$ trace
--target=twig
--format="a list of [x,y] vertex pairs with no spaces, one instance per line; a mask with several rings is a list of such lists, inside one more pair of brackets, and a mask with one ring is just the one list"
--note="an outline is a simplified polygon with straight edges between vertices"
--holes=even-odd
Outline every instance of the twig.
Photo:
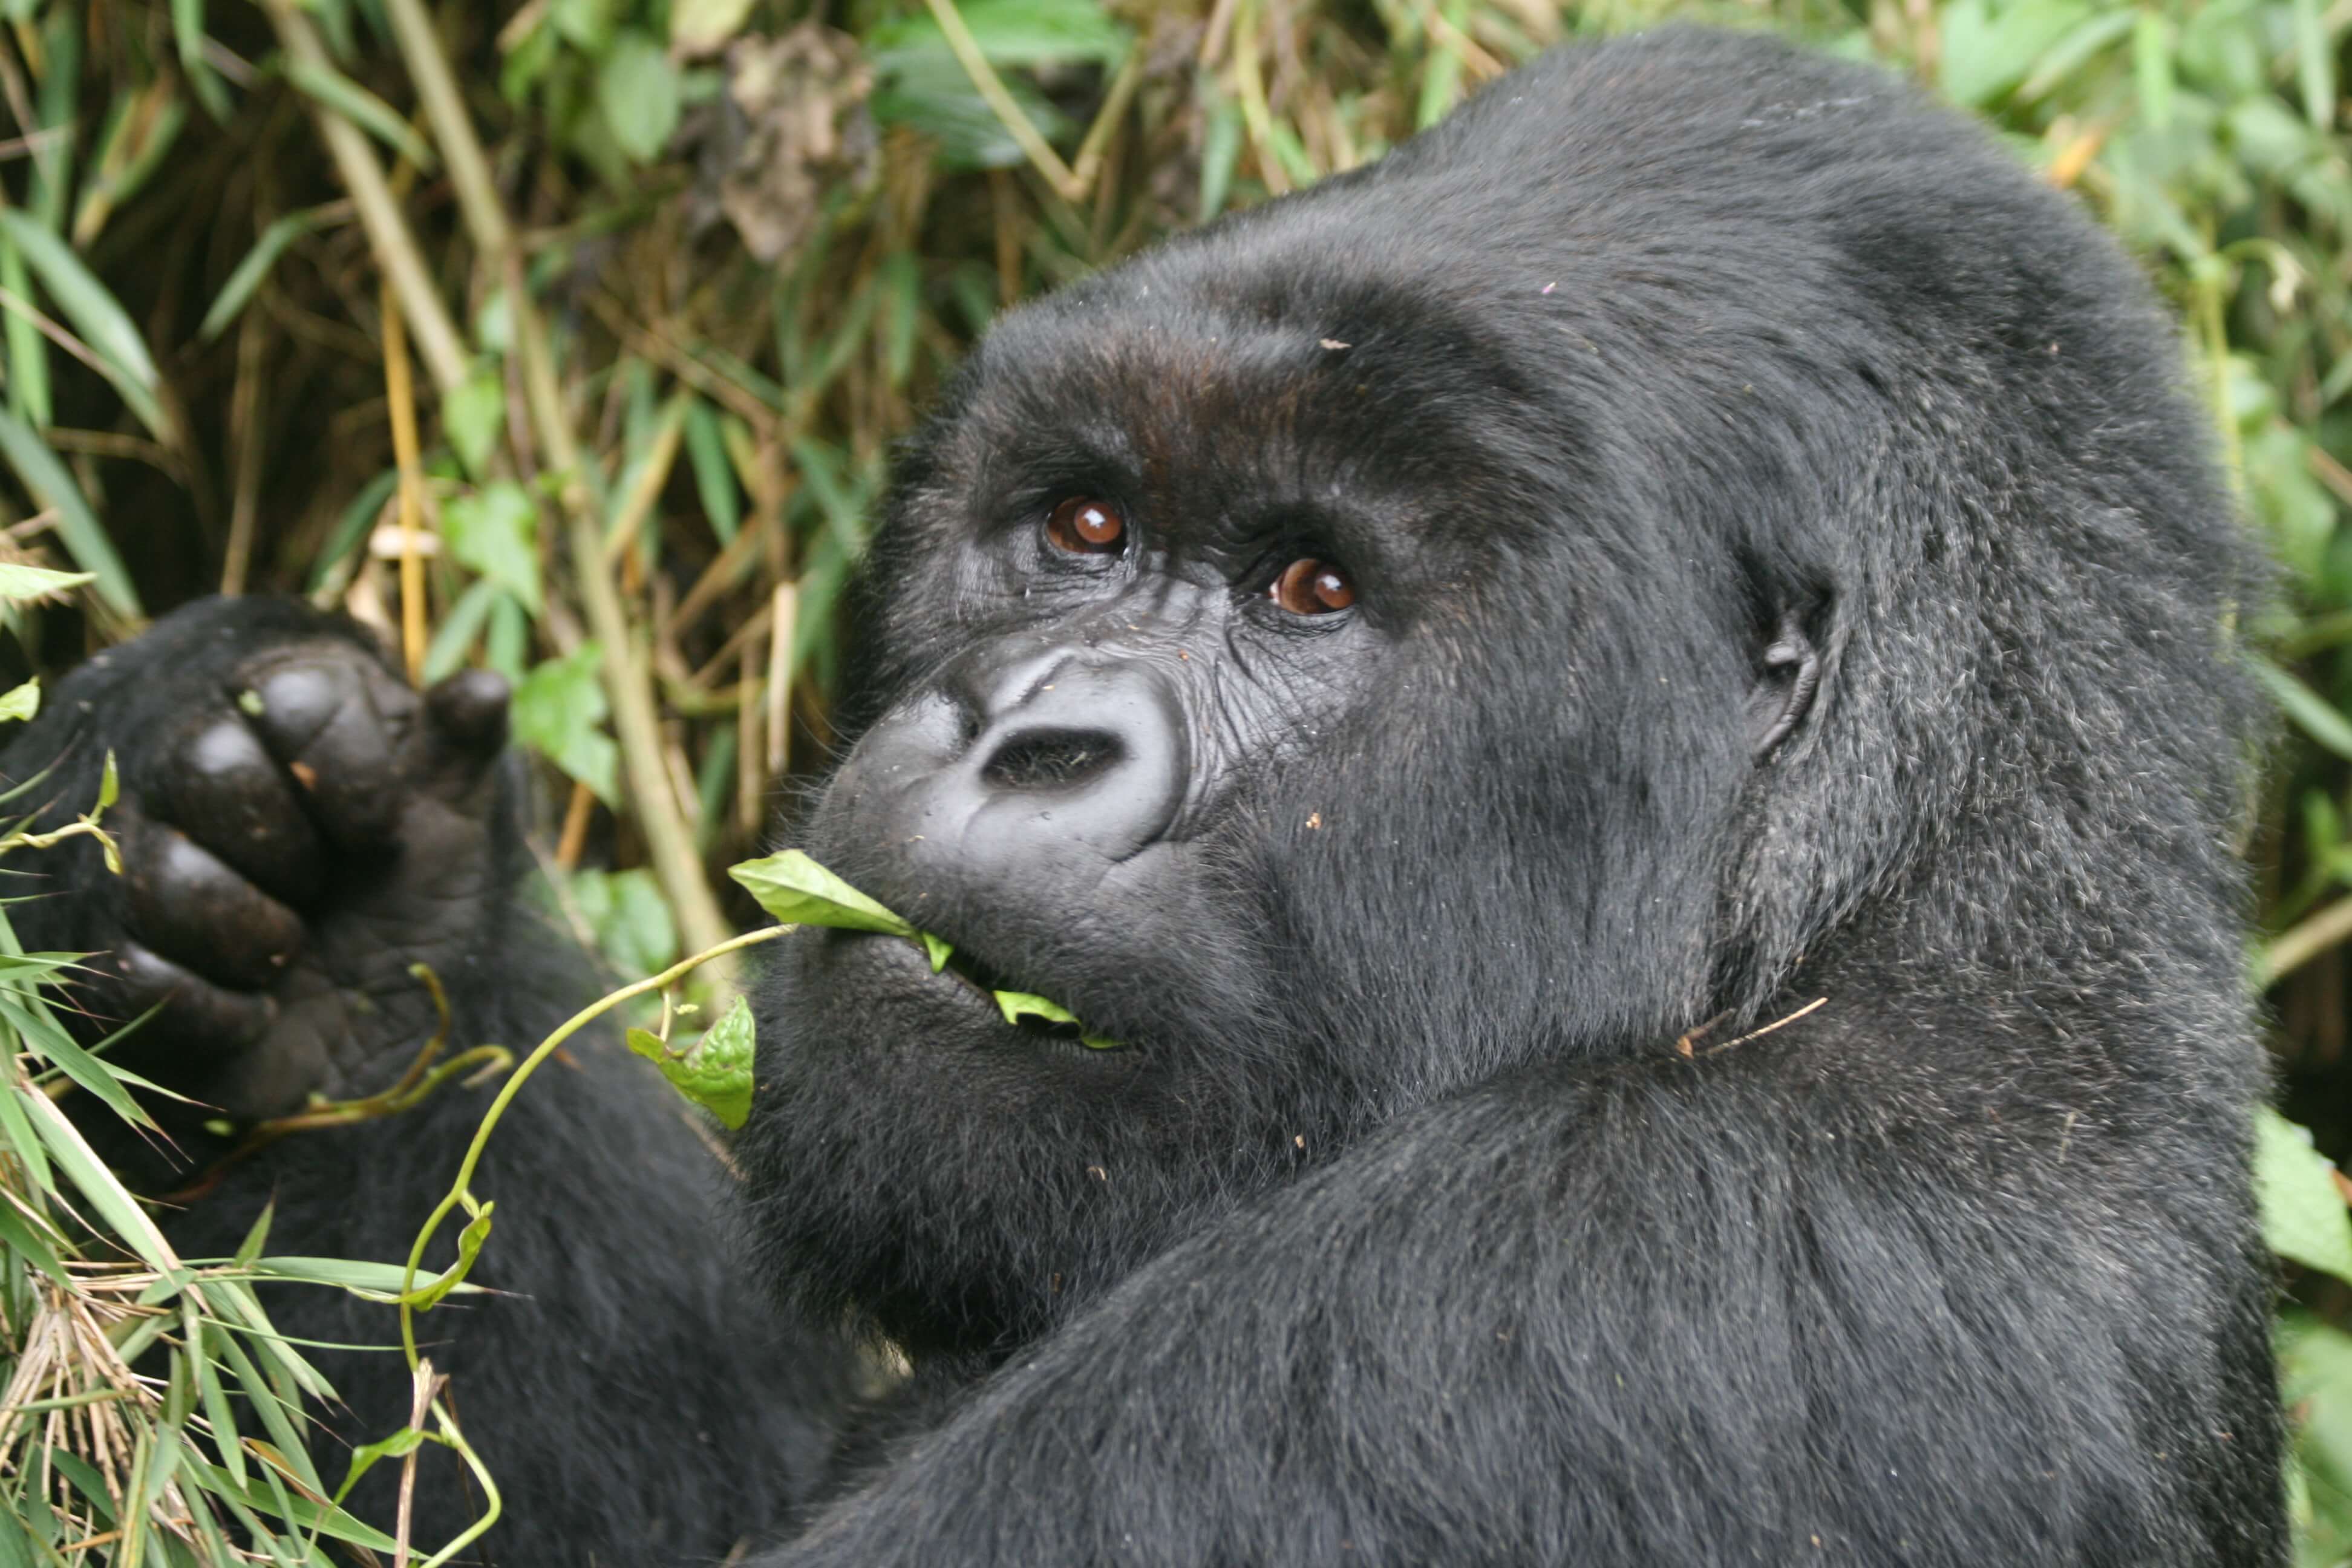
[[[445,393],[464,382],[467,361],[463,337],[436,292],[428,268],[364,133],[339,114],[304,95],[340,176],[356,208],[376,261],[397,295],[427,370],[437,388]],[[290,0],[262,0],[289,60],[332,69],[327,51],[311,26]]]
[[657,502],[672,471],[679,448],[690,397],[682,390],[673,395],[661,412],[633,485],[623,497],[604,542],[604,557],[607,569],[617,564]]
[[788,580],[777,583],[772,600],[770,652],[766,683],[767,709],[765,719],[766,770],[769,777],[782,777],[789,759],[791,674],[791,660],[796,635],[797,583]]
[[1776,1020],[1727,1041],[1701,1050],[1696,1047],[1708,1033],[1730,1015],[1720,1014],[1685,1032],[1675,1042],[1675,1051],[1685,1058],[1713,1056],[1766,1036],[1799,1020],[1825,1005],[1829,999],[1825,994]]
[[568,874],[576,867],[583,847],[595,798],[593,792],[585,784],[575,781],[554,855],[556,866]]
[[703,964],[748,947],[776,939],[798,928],[780,924],[746,932],[684,960],[657,973],[614,992],[579,1011],[545,1037],[507,1079],[485,1112],[463,1157],[452,1187],[424,1222],[406,1260],[401,1290],[400,1317],[404,1352],[413,1371],[420,1363],[413,1322],[418,1291],[416,1279],[425,1248],[452,1211],[471,1198],[470,1182],[488,1141],[508,1107],[538,1068],[580,1029],[619,1005],[639,995],[665,989]]
[[1774,1021],[1700,1053],[1705,1056],[1718,1054],[1770,1034],[1808,1016],[1826,1005],[1829,999],[1825,994]]
[[1140,82],[1143,69],[1144,48],[1139,41],[1133,46],[1114,79],[1095,119],[1082,141],[1072,169],[1072,201],[1095,185],[1101,169],[1107,149]]
[[2332,904],[2292,926],[2266,946],[2258,956],[2253,969],[2257,989],[2265,989],[2315,957],[2352,937],[2352,897]]
[[486,153],[472,129],[464,100],[422,0],[384,0],[384,7],[469,232],[485,260],[494,270],[501,266],[512,245],[512,230],[498,194]]
[[[404,1456],[397,1496],[394,1568],[408,1568],[411,1553],[414,1490],[421,1444]],[[412,1404],[408,1426],[422,1431],[439,1385],[446,1380],[436,1373],[429,1358],[419,1362],[412,1375]]]
[[1031,163],[1056,191],[1073,200],[1083,188],[1069,167],[1038,131],[1005,87],[950,0],[924,0],[928,7],[976,89]]
[[[721,946],[730,929],[709,886],[691,834],[669,784],[649,675],[635,661],[626,610],[604,563],[599,519],[581,473],[579,449],[563,406],[546,330],[522,279],[510,226],[486,180],[460,206],[477,248],[506,275],[526,408],[569,522],[569,552],[592,633],[602,645],[604,679],[630,798],[658,879],[689,943],[708,948]],[[487,171],[488,162],[432,29],[418,5],[410,23],[396,29],[403,57],[424,103],[443,158],[453,173],[468,163]],[[269,0],[276,16],[290,1]],[[444,390],[464,376],[462,361]]]
[[397,483],[398,517],[401,532],[400,579],[403,651],[410,683],[420,686],[426,648],[425,602],[423,554],[420,545],[423,481],[414,395],[399,298],[388,277],[382,286],[381,311],[383,361],[389,416],[399,478]]
[[1289,174],[1274,144],[1271,113],[1264,85],[1258,55],[1262,41],[1256,26],[1258,10],[1256,0],[1243,0],[1234,25],[1234,72],[1236,93],[1262,178],[1271,195],[1280,195],[1292,188]]
[[262,353],[266,339],[259,313],[248,313],[240,324],[230,425],[236,449],[231,521],[220,588],[223,595],[236,595],[244,591],[253,550],[266,447],[264,435]]

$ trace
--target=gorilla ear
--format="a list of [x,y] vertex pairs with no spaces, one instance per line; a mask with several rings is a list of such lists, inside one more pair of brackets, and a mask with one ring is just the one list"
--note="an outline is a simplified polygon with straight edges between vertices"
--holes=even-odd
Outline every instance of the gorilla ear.
[[1747,724],[1753,757],[1760,763],[1813,706],[1821,674],[1819,654],[1805,626],[1805,616],[1796,610],[1783,607],[1760,658],[1760,670],[1748,698]]

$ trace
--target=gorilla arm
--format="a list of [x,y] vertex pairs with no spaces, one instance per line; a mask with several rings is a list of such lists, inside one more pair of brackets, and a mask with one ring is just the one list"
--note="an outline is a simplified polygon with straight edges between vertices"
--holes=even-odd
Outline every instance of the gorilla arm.
[[[486,1041],[524,1051],[600,988],[583,956],[520,905],[517,831],[499,781],[504,700],[495,679],[461,676],[419,698],[356,627],[289,602],[249,598],[192,605],[68,675],[41,719],[0,753],[12,782],[48,770],[20,810],[46,801],[50,824],[89,807],[107,755],[118,757],[123,794],[104,825],[121,837],[125,872],[111,876],[87,838],[9,862],[45,893],[9,910],[26,947],[97,952],[80,994],[93,1034],[160,1004],[156,1016],[114,1047],[124,1065],[205,1106],[150,1101],[177,1146],[142,1140],[83,1095],[66,1103],[112,1161],[153,1191],[193,1191],[158,1216],[187,1258],[226,1257],[269,1205],[268,1252],[398,1262],[448,1184],[497,1085],[451,1082],[400,1115],[291,1135],[211,1180],[232,1144],[201,1125],[215,1114],[246,1123],[298,1110],[310,1091],[344,1099],[387,1088],[436,1027],[431,998],[408,966],[429,963],[449,995],[452,1052]],[[590,1037],[536,1078],[496,1131],[473,1187],[496,1204],[494,1230],[471,1279],[499,1293],[451,1300],[417,1324],[460,1422],[502,1489],[506,1514],[489,1545],[501,1562],[624,1564],[723,1552],[776,1530],[822,1468],[844,1363],[828,1338],[778,1331],[721,1232],[719,1171],[677,1100],[612,1038]],[[407,1424],[411,1378],[399,1354],[347,1348],[396,1343],[394,1310],[329,1288],[265,1287],[276,1326],[300,1342],[349,1407],[323,1410],[314,1455],[331,1487],[342,1477],[347,1444],[380,1439]],[[415,1539],[437,1547],[483,1511],[454,1459],[435,1449],[417,1487]],[[398,1466],[377,1467],[351,1505],[373,1522],[390,1523]]]
[[1815,1560],[1849,1563],[2208,1562],[2210,1548],[2153,1528],[2187,1512],[2221,1535],[2263,1513],[2224,1492],[2234,1472],[2211,1392],[2268,1376],[2265,1368],[2210,1366],[2214,1335],[2195,1304],[2222,1299],[2234,1236],[2198,1235],[2199,1215],[2096,1212],[2077,1194],[2126,1190],[2090,1170],[2124,1154],[2057,1112],[2004,1128],[1855,1029],[1813,1020],[1717,1057],[1528,1072],[1405,1118],[1312,1176],[1166,1255],[992,1382],[866,1490],[840,1502],[765,1566],[973,1563],[1656,1564]]

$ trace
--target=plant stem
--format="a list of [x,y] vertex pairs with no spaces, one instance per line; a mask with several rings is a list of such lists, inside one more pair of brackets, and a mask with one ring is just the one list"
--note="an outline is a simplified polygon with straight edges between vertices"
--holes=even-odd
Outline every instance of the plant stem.
[[926,5],[941,29],[951,50],[985,102],[1035,168],[1044,175],[1055,191],[1068,199],[1076,199],[1085,189],[1006,89],[950,0],[926,0]]
[[798,927],[781,924],[742,933],[683,960],[658,973],[612,993],[578,1012],[543,1039],[504,1082],[484,1115],[466,1152],[452,1188],[428,1216],[414,1242],[406,1262],[401,1291],[401,1329],[404,1351],[412,1371],[420,1360],[415,1337],[413,1300],[416,1293],[416,1277],[425,1249],[448,1215],[470,1195],[470,1181],[492,1132],[519,1091],[542,1062],[581,1028],[628,999],[668,986],[706,963],[786,934]]
[[569,552],[592,633],[599,641],[629,797],[660,884],[690,945],[720,949],[732,931],[714,895],[668,777],[650,674],[634,656],[627,613],[605,564],[600,521],[578,468],[582,458],[562,404],[547,333],[526,288],[512,241],[512,227],[491,184],[487,158],[421,0],[388,0],[397,41],[452,178],[470,236],[486,262],[505,276],[527,408],[548,469],[557,478],[568,525]]
[[[467,359],[462,336],[436,292],[428,268],[363,132],[341,116],[306,95],[306,103],[316,119],[324,142],[357,211],[377,260],[398,296],[423,359],[437,387],[444,393],[463,382]],[[331,70],[333,63],[309,21],[289,0],[262,0],[289,60]]]

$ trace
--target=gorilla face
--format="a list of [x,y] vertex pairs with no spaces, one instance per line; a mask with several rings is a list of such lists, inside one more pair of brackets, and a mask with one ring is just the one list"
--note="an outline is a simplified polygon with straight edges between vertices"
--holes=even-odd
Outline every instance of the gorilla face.
[[[1200,1222],[1317,1161],[1372,1121],[1629,1017],[1654,1026],[1695,1022],[1717,856],[1752,760],[1801,715],[1815,664],[1804,632],[1692,568],[1686,544],[1637,525],[1645,503],[1587,473],[1572,433],[1607,410],[1523,370],[1524,348],[1444,307],[1435,284],[1323,286],[1299,247],[1192,243],[1148,258],[1002,322],[904,460],[860,601],[853,716],[869,720],[803,829],[814,855],[957,949],[960,975],[896,938],[812,931],[786,942],[765,1002],[760,1097],[741,1147],[767,1260],[785,1288],[825,1310],[856,1308],[911,1350],[987,1351],[1024,1340]],[[1090,1049],[1069,1028],[1002,1022],[987,987],[1048,994],[1120,1047]],[[1629,628],[1625,599],[1658,606]]]

